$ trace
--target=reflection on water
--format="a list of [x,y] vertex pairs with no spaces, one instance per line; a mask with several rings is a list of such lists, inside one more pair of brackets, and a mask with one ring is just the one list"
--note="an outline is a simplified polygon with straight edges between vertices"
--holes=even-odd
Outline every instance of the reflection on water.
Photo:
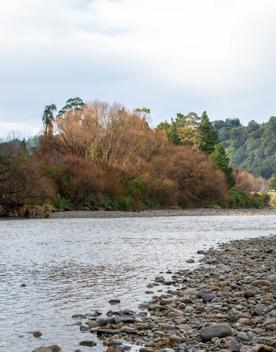
[[[5,221],[0,221],[0,350],[12,352],[27,352],[38,346],[56,343],[62,346],[65,352],[76,351],[80,340],[84,338],[73,323],[71,316],[77,313],[88,313],[95,309],[105,310],[109,309],[108,300],[115,297],[121,299],[121,307],[136,308],[139,302],[145,300],[146,283],[160,271],[174,270],[195,265],[186,263],[186,259],[196,255],[197,250],[212,246],[222,241],[276,233],[276,216],[257,216],[186,217],[110,219],[68,219]],[[39,330],[43,333],[42,340],[34,339],[29,332]],[[27,287],[20,287],[23,282]]]

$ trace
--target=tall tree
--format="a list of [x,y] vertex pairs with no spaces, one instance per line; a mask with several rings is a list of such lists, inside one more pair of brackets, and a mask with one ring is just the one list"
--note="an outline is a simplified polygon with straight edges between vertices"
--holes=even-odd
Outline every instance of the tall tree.
[[66,101],[66,103],[62,109],[58,112],[58,116],[62,116],[67,112],[74,110],[79,110],[83,108],[85,104],[84,103],[82,99],[78,97],[74,97],[76,98],[71,98]]
[[199,125],[200,143],[200,150],[207,153],[207,154],[211,154],[214,151],[215,147],[219,142],[218,135],[210,120],[205,110],[201,116],[201,117]]
[[57,108],[55,104],[50,104],[52,105],[46,105],[44,109],[42,119],[44,126],[44,133],[47,134],[45,135],[52,134],[53,130],[54,110],[55,112]]
[[214,145],[214,149],[213,151],[210,155],[210,157],[216,164],[218,168],[219,169],[224,173],[226,178],[227,184],[231,187],[235,186],[236,181],[233,175],[233,170],[229,165],[229,159],[225,152],[225,150],[221,143]]

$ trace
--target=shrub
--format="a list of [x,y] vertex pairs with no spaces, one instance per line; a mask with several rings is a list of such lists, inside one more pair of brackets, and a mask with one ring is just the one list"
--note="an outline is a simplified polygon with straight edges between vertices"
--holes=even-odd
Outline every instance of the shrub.
[[240,191],[236,188],[232,188],[229,192],[230,199],[229,202],[229,206],[232,208],[262,208],[266,206],[268,201],[267,195],[263,194],[256,194],[258,193],[251,194]]

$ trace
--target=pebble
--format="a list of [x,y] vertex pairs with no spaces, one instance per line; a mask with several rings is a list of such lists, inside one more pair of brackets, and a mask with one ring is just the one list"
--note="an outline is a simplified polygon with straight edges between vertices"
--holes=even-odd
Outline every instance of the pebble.
[[[276,295],[275,279],[276,265],[275,259],[276,234],[268,237],[237,241],[219,245],[216,249],[212,248],[205,252],[200,265],[194,270],[184,269],[174,273],[168,278],[161,273],[155,277],[154,282],[148,283],[147,288],[152,288],[158,285],[163,292],[150,298],[149,302],[139,304],[139,313],[130,310],[108,311],[107,318],[96,316],[95,319],[85,314],[82,319],[86,319],[85,325],[99,338],[104,340],[104,345],[109,346],[107,352],[124,352],[134,345],[134,351],[147,352],[257,352],[265,351],[270,352],[275,351],[276,311],[275,299]],[[194,259],[189,259],[189,263],[194,263]],[[112,340],[117,341],[124,341],[117,344]],[[148,293],[154,292],[148,289]]]

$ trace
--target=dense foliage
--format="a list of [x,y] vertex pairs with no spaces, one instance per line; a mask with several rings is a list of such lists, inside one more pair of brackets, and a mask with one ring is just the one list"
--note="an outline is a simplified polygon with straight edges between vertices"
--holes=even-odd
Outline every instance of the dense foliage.
[[239,119],[227,119],[224,121],[215,121],[213,124],[218,134],[219,139],[224,146],[232,164],[233,165],[241,170],[249,172],[257,176],[261,176],[266,179],[269,179],[272,175],[276,173],[276,117],[271,117],[268,122],[259,124],[254,121],[249,122],[247,126],[242,125]]
[[178,114],[176,119],[162,123],[156,128],[151,128],[146,119],[151,110],[144,108],[128,111],[123,106],[116,104],[111,105],[97,101],[86,105],[79,97],[68,100],[63,108],[57,112],[57,108],[54,104],[45,106],[42,118],[44,129],[43,135],[26,141],[16,139],[0,144],[0,215],[9,216],[41,216],[41,211],[55,209],[71,209],[140,210],[150,208],[203,207],[260,207],[265,205],[265,198],[247,192],[264,190],[263,182],[252,175],[233,170],[229,163],[229,159],[222,144],[220,144],[218,133],[205,112],[199,118],[194,112],[187,115]]

